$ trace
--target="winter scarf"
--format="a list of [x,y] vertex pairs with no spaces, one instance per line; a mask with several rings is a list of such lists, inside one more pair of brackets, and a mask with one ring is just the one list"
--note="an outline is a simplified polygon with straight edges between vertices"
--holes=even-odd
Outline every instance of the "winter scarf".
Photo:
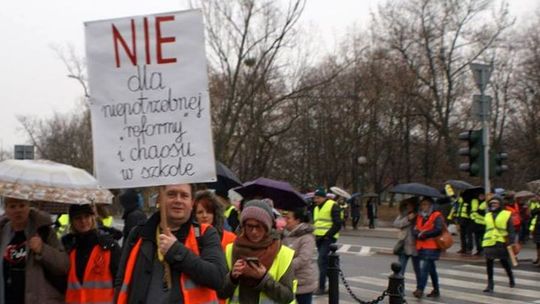
[[[271,233],[267,233],[264,239],[259,242],[255,243],[247,239],[243,232],[234,242],[232,256],[232,266],[240,258],[253,257],[257,257],[262,265],[264,265],[267,270],[269,270],[281,246],[281,242],[273,237]],[[259,284],[259,280],[244,277],[240,277],[240,284],[253,287]]]

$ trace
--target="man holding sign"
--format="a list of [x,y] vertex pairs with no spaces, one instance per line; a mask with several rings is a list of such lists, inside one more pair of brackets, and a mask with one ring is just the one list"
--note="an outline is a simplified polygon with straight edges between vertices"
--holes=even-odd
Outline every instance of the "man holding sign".
[[135,228],[126,239],[115,286],[117,303],[205,303],[218,302],[215,290],[221,287],[226,271],[225,259],[216,230],[212,227],[195,223],[192,219],[193,194],[192,183],[216,181],[214,156],[211,132],[203,19],[201,10],[184,11],[90,22],[85,23],[86,46],[90,92],[95,173],[100,185],[106,188],[126,188],[160,186],[158,200],[161,211],[155,214],[143,225]]
[[220,289],[227,271],[227,267],[217,231],[211,226],[195,223],[191,215],[193,204],[193,187],[189,184],[177,184],[160,187],[158,198],[160,212],[156,212],[144,225],[136,227],[126,239],[115,284],[117,303],[208,303],[217,302],[216,289]]

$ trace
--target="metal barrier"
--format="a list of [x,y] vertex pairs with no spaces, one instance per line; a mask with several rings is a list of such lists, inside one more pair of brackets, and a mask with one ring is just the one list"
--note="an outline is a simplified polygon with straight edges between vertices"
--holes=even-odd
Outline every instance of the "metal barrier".
[[364,301],[354,294],[349,285],[343,273],[340,268],[339,256],[336,252],[338,248],[336,244],[331,244],[330,249],[328,269],[327,273],[329,281],[329,291],[328,304],[339,304],[339,280],[340,278],[350,296],[356,301],[361,304],[374,304],[381,303],[387,295],[388,297],[388,304],[402,304],[407,303],[404,297],[404,279],[402,275],[400,275],[401,268],[401,264],[396,262],[391,265],[392,273],[388,278],[388,288],[377,298],[370,301]]

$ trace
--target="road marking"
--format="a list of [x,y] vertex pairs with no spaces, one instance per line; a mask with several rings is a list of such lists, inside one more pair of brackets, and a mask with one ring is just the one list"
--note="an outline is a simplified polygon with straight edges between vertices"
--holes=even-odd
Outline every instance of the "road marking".
[[[456,291],[452,290],[442,289],[441,292],[442,293],[441,300],[444,301],[444,298],[451,298],[463,301],[467,301],[480,304],[522,304],[525,302],[522,300],[513,300],[488,296],[469,293],[465,293],[462,291]],[[348,277],[346,281],[358,282],[370,285],[373,285],[383,287],[387,287],[388,283],[387,280],[363,276]],[[426,300],[422,299],[422,304]]]
[[344,244],[335,252],[340,253],[344,253],[348,252],[348,251],[351,247],[352,246],[348,244]]
[[[370,300],[374,299],[378,297],[382,294],[382,291],[380,292],[364,288],[357,287],[353,286],[350,286],[351,290],[355,293],[355,295],[365,301],[367,300],[366,298],[370,299]],[[407,301],[407,303],[411,303],[434,304],[440,304],[439,302],[435,302],[424,299],[419,299],[412,297],[405,297]],[[346,294],[348,298],[349,297],[351,296],[345,290],[344,294]],[[346,301],[342,301],[340,295],[340,303],[347,303]],[[329,302],[324,302],[327,303]]]
[[[454,287],[458,287],[468,289],[472,289],[481,292],[485,288],[487,284],[487,280],[481,283],[445,278],[441,278],[439,275],[439,282],[441,285],[445,285]],[[517,296],[522,296],[532,298],[536,300],[540,298],[540,292],[533,290],[518,288],[512,288],[504,286],[495,285],[495,293],[500,293],[512,295]],[[405,275],[406,279],[415,280],[414,274],[408,273]]]
[[[529,271],[521,270],[517,270],[513,269],[513,273],[515,274],[519,274],[520,276],[524,276],[532,278],[539,280],[540,278],[540,273],[538,272]],[[453,267],[459,268],[463,268],[475,270],[478,272],[485,273],[486,271],[486,267],[484,266],[479,266],[467,264],[463,265],[459,265]],[[502,274],[506,275],[506,273],[504,269],[496,268],[493,270],[498,274]]]
[[[437,268],[437,272],[440,274],[444,274],[462,277],[476,279],[487,280],[487,274],[476,273],[476,272],[463,271],[448,269]],[[517,278],[515,283],[519,286],[525,286],[538,287],[539,285],[538,281],[534,280],[528,280],[520,278]],[[494,281],[503,283],[508,284],[508,279],[506,275],[494,275]]]
[[368,256],[372,255],[371,251],[371,247],[367,246],[362,246],[360,252],[357,253],[357,255],[362,256]]

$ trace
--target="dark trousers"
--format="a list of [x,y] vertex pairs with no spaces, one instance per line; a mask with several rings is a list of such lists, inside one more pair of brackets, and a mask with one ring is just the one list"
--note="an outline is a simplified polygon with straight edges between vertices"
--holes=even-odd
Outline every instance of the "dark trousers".
[[[494,259],[486,259],[486,264],[488,279],[488,287],[492,289],[493,289],[494,283],[493,274],[494,276]],[[510,263],[507,257],[503,259],[500,259],[501,264],[505,270],[509,279],[510,282],[514,282],[514,278]]]
[[[411,259],[413,268],[415,274],[416,282],[417,286],[419,283],[420,279],[419,274],[420,276],[420,258],[417,256],[411,256],[403,254],[399,255],[399,264],[400,262],[402,269],[401,267],[400,275],[404,277],[409,258]],[[406,288],[404,288],[403,293],[405,289]]]
[[369,228],[375,228],[375,217],[369,217]]
[[304,294],[296,294],[296,300],[298,304],[312,304],[312,293],[308,293]]
[[460,227],[460,237],[461,247],[462,251],[469,252],[471,252],[473,248],[473,229],[472,227],[474,222],[473,223],[470,219],[466,219],[463,218],[459,219],[458,223]]
[[438,291],[439,289],[438,273],[437,272],[435,263],[436,261],[432,259],[421,259],[420,262],[420,277],[419,275],[420,280],[417,284],[417,289],[423,291],[427,284],[428,276],[431,278],[433,289]]
[[485,225],[475,223],[473,224],[474,230],[474,240],[476,248],[476,249],[478,252],[482,252],[483,251],[482,244],[483,238],[485,231]]
[[319,238],[316,240],[316,244],[318,252],[318,256],[319,278],[319,290],[325,290],[329,257],[328,256],[330,251],[329,247],[331,244],[336,242],[336,238]]
[[359,214],[358,216],[352,216],[352,223],[353,229],[357,229],[358,227],[358,225],[360,218]]

